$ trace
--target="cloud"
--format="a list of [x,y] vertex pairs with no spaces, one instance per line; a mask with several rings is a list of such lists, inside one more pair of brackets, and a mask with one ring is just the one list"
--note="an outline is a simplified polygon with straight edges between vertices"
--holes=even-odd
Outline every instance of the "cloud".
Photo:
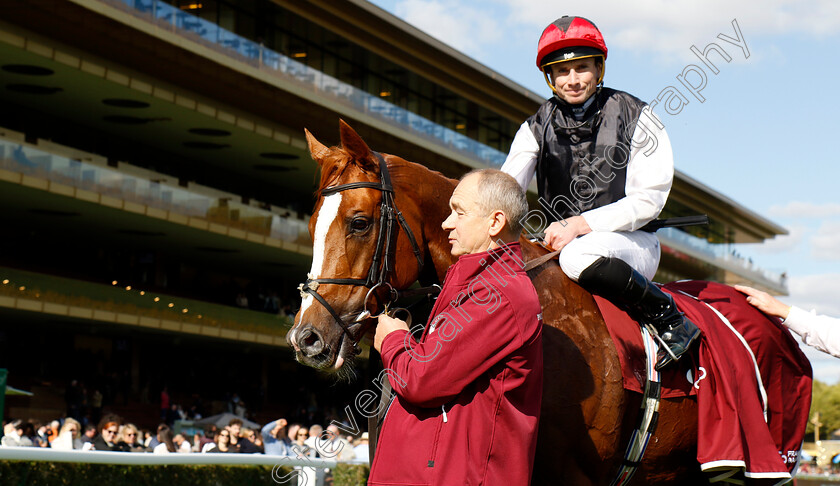
[[555,19],[565,15],[578,15],[591,19],[602,31],[609,46],[672,58],[696,60],[689,49],[694,44],[701,50],[710,43],[716,42],[728,52],[735,62],[743,60],[745,54],[736,46],[718,38],[718,34],[737,37],[731,21],[736,18],[749,50],[752,38],[769,35],[801,34],[812,37],[832,36],[840,32],[840,3],[835,0],[709,0],[701,3],[691,0],[642,0],[627,2],[595,0],[570,8],[567,3],[526,0],[486,0],[480,3],[465,0],[396,0],[394,12],[410,23],[456,48],[480,59],[489,60],[494,54],[494,48],[505,43],[505,38],[526,36],[534,46],[543,28]]
[[815,275],[790,277],[788,281],[789,297],[784,300],[789,304],[798,306],[806,310],[816,310],[817,313],[829,315],[840,318],[840,283],[840,273],[827,273]]
[[395,7],[395,13],[404,20],[430,35],[462,52],[479,57],[486,45],[497,43],[502,32],[498,20],[492,11],[470,2],[462,1],[445,2],[437,0],[404,0],[398,2]]
[[771,217],[781,217],[803,219],[820,219],[832,217],[840,217],[840,203],[827,203],[821,204],[799,201],[792,201],[786,204],[771,206],[767,213]]
[[818,230],[816,235],[811,238],[811,251],[814,258],[822,260],[836,261],[840,261],[840,222],[825,222]]

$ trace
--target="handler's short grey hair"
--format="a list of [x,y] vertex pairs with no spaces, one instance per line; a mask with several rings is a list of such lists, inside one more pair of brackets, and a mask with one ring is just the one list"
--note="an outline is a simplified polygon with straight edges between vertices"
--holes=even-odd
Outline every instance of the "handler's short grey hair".
[[480,196],[479,205],[487,214],[496,210],[502,211],[506,215],[508,227],[512,234],[519,234],[523,228],[523,220],[528,212],[528,205],[526,195],[516,180],[511,176],[499,170],[493,169],[476,169],[464,175],[460,181],[474,175],[478,176],[478,191]]

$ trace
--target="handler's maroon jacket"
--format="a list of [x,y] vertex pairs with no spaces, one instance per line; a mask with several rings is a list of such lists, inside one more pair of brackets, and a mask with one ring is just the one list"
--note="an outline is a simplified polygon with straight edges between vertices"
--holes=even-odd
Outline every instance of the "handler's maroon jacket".
[[382,343],[382,358],[396,397],[386,415],[370,474],[369,485],[471,485],[524,486],[530,484],[542,395],[543,364],[540,306],[535,289],[523,269],[519,244],[512,243],[505,247],[463,256],[449,269],[443,288],[421,339],[417,343],[407,331],[392,332]]

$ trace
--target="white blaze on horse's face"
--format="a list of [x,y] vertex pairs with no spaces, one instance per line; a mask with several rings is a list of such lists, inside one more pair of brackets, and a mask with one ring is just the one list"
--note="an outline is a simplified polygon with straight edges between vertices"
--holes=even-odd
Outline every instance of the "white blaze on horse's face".
[[[317,217],[313,238],[313,257],[312,266],[308,276],[309,279],[315,279],[321,277],[325,256],[327,235],[337,215],[342,199],[342,192],[336,192],[323,198],[323,201]],[[306,294],[302,301],[300,313],[300,322],[304,322],[305,314],[315,299],[311,294]]]

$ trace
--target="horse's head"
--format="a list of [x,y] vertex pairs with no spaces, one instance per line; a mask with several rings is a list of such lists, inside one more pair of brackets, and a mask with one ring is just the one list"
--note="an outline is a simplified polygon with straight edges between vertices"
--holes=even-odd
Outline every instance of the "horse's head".
[[[393,297],[395,288],[406,288],[417,279],[426,250],[419,205],[413,204],[409,194],[397,195],[391,188],[391,180],[395,187],[404,176],[398,167],[408,163],[398,158],[374,153],[350,126],[340,121],[341,147],[326,147],[306,130],[306,135],[312,157],[319,165],[321,174],[316,207],[309,224],[313,245],[313,263],[307,281],[301,287],[302,305],[285,340],[294,348],[298,362],[324,370],[352,374],[351,360],[359,353],[358,342],[376,322],[368,317],[380,311]],[[405,225],[398,220],[397,211],[404,216]]]

